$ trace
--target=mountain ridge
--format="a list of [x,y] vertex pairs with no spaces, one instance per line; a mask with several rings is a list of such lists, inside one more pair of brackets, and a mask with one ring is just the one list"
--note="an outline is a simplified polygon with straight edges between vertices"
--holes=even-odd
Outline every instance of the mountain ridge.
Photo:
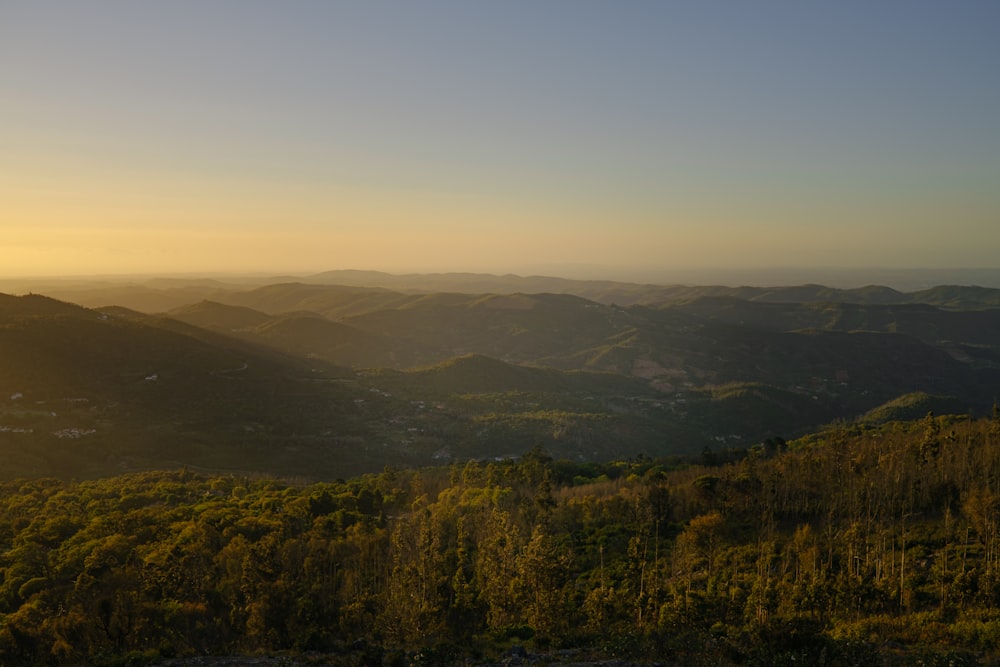
[[583,280],[544,276],[528,276],[467,273],[394,274],[375,271],[330,271],[312,275],[250,278],[235,276],[228,279],[130,279],[119,282],[104,280],[75,281],[46,279],[7,281],[18,292],[34,291],[90,307],[119,305],[146,312],[163,312],[204,299],[218,300],[221,295],[234,294],[281,283],[348,288],[381,289],[404,293],[555,293],[573,294],[607,305],[656,305],[712,295],[728,295],[750,300],[783,302],[826,301],[869,304],[924,303],[958,309],[1000,307],[1000,289],[973,285],[939,283],[937,287],[921,287],[912,291],[903,291],[877,284],[854,288],[835,288],[816,283],[770,287],[732,286],[691,283],[649,283],[606,280]]
[[[138,469],[173,460],[208,469],[250,469],[325,476],[351,474],[384,467],[515,454],[539,444],[566,458],[692,454],[707,448],[743,447],[776,435],[791,437],[839,420],[874,419],[944,406],[983,415],[1000,385],[1000,309],[966,309],[925,304],[867,304],[775,301],[773,289],[740,288],[741,298],[712,287],[663,304],[613,305],[566,293],[405,293],[379,288],[278,283],[201,299],[160,314],[148,314],[118,306],[95,310],[40,295],[0,296],[0,430],[0,448],[25,471],[34,467],[55,474],[95,474],[119,467]],[[966,292],[945,287],[933,297],[957,304]],[[789,294],[830,296],[821,286],[805,286]],[[871,298],[892,296],[877,288]]]

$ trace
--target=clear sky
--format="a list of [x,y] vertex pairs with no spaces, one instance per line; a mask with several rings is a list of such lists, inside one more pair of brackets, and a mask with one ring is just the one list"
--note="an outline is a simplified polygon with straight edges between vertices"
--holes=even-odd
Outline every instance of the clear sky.
[[579,272],[588,266],[644,268],[813,266],[902,267],[1000,267],[1000,2],[896,0],[627,1],[545,0],[491,2],[174,0],[168,2],[0,0],[0,275],[366,269]]

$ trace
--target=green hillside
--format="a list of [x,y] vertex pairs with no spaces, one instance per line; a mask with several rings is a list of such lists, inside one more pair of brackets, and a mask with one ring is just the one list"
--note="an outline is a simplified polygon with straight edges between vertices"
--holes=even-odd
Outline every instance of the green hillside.
[[[645,457],[601,463],[557,460],[538,447],[515,459],[383,472],[341,481],[308,484],[262,476],[198,474],[190,470],[130,474],[83,482],[41,479],[0,482],[0,662],[13,665],[281,664],[286,665],[508,664],[753,666],[790,665],[991,665],[1000,660],[1000,603],[996,480],[1000,474],[1000,419],[988,420],[927,416],[917,421],[833,428],[796,441],[771,438],[747,450],[703,458],[703,465]],[[718,398],[763,392],[749,386],[718,388]]]
[[962,404],[959,400],[947,397],[933,396],[923,392],[913,392],[899,397],[875,408],[864,414],[858,421],[867,424],[881,424],[898,421],[911,421],[916,420],[928,414],[963,414],[968,412],[968,406]]

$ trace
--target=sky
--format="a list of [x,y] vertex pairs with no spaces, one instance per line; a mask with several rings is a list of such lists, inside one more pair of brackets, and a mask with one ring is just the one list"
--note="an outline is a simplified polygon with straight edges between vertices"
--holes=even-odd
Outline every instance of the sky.
[[1000,268],[1000,2],[963,0],[614,1],[566,0],[459,1],[175,0],[171,2],[0,0],[0,275],[238,272],[307,272],[337,269],[543,273],[572,276],[722,267]]

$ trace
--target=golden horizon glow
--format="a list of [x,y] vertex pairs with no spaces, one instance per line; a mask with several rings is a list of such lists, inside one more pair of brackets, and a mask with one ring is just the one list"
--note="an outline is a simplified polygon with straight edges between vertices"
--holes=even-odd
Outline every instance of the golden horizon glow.
[[[693,7],[652,6],[630,12],[558,2],[539,8],[530,27],[506,7],[395,6],[392,20],[374,7],[318,6],[291,12],[284,8],[221,3],[206,8],[182,2],[140,10],[126,3],[103,1],[42,11],[31,5],[4,8],[0,28],[0,275],[358,269],[502,272],[554,264],[666,268],[807,266],[886,267],[1000,266],[1000,131],[1000,94],[988,82],[1000,48],[988,29],[996,8],[941,8],[920,12],[866,11],[871,26],[907,26],[909,36],[889,45],[856,28],[849,6],[750,10],[735,2],[720,14]],[[932,37],[963,48],[925,50]]]

